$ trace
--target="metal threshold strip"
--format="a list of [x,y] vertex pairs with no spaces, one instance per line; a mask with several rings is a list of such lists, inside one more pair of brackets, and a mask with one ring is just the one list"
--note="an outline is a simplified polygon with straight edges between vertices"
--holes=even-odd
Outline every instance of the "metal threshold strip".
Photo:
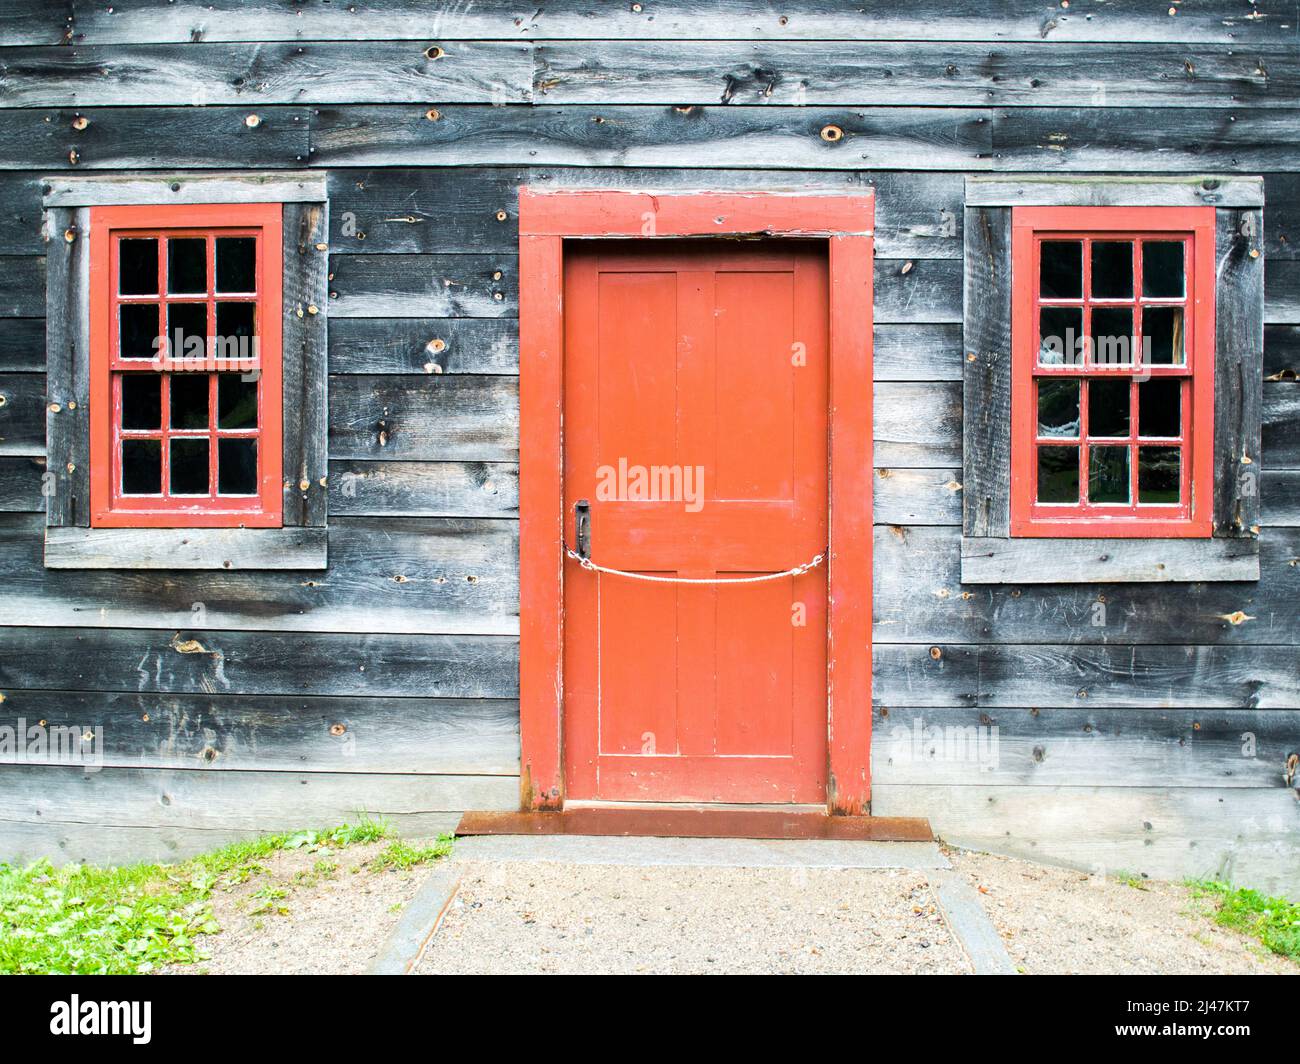
[[787,839],[808,840],[929,842],[934,838],[928,821],[924,818],[864,817],[830,816],[821,811],[762,808],[711,807],[703,806],[666,806],[668,807],[588,806],[543,813],[471,811],[464,814],[456,830],[456,836],[495,835],[562,835],[703,838]]

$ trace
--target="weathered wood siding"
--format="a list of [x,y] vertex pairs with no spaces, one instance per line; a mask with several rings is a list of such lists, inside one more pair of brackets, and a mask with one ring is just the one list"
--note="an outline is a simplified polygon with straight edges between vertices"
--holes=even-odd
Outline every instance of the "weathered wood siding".
[[[381,811],[412,831],[448,826],[464,806],[511,808],[517,797],[517,186],[877,189],[876,309],[875,812],[929,817],[950,840],[1082,866],[1172,875],[1219,875],[1300,893],[1300,805],[1283,781],[1284,759],[1300,747],[1300,55],[1294,2],[1073,0],[1068,7],[1000,0],[978,5],[690,0],[621,4],[425,0],[349,5],[313,2],[8,0],[0,22],[0,721],[105,726],[105,768],[0,766],[0,858],[43,853],[101,860],[192,851],[247,832]],[[1261,569],[1259,583],[961,586],[963,178],[984,173],[1264,175],[1266,300]],[[330,199],[330,566],[327,572],[77,572],[42,568],[45,302],[42,173],[327,168]],[[997,728],[996,761],[939,756],[978,727]]]

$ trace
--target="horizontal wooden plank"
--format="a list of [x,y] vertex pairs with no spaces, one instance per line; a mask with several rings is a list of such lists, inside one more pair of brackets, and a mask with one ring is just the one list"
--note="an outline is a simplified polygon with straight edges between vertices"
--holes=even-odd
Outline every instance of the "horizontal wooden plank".
[[154,570],[314,570],[327,568],[328,532],[323,528],[86,528],[71,526],[46,529],[44,563],[47,568],[81,570],[99,569]]
[[1076,582],[1102,583],[1228,581],[1247,581],[1260,579],[1258,544],[1254,539],[1046,539],[969,537],[962,539],[962,580],[963,584],[1044,583]]
[[1300,468],[1300,389],[1294,381],[1266,381],[1263,390],[1262,424],[1261,428],[1263,463],[1266,468]]
[[45,451],[46,419],[45,400],[46,381],[44,373],[0,374],[0,455],[43,455]]
[[0,318],[0,372],[44,372],[46,367],[45,334],[45,321],[43,316],[28,318]]
[[1261,474],[1261,501],[1263,521],[1266,529],[1277,527],[1300,527],[1300,470],[1264,469]]
[[1143,875],[1165,880],[1206,879],[1225,880],[1293,898],[1300,893],[1300,842],[1294,828],[1295,798],[1286,788],[1250,789],[1210,787],[1200,788],[1027,787],[1016,788],[922,784],[873,786],[872,814],[883,816],[926,816],[939,837],[952,845],[1082,869],[1100,875]]
[[1300,325],[1268,325],[1265,329],[1264,358],[1264,373],[1266,381],[1287,381],[1294,382],[1300,378]]
[[[363,698],[116,693],[8,690],[0,712],[0,728],[44,728],[51,741],[46,753],[26,759],[35,764],[82,764],[89,758],[99,767],[362,773],[381,772],[423,775],[517,775],[519,767],[518,703],[503,699]],[[72,729],[73,740],[59,746],[60,729]],[[11,764],[24,760],[6,752],[3,762]],[[74,737],[90,733],[91,739],[82,745]]]
[[1300,723],[1300,710],[1234,711],[1198,710],[1129,710],[1078,708],[1026,708],[1010,710],[877,708],[874,713],[872,740],[873,786],[944,784],[963,787],[1073,786],[1195,788],[1283,788],[1282,767],[1293,748]]
[[873,461],[876,466],[949,467],[961,464],[961,386],[959,382],[943,381],[939,382],[884,382],[877,385],[874,396]]
[[1232,46],[1199,45],[1191,54],[1182,44],[1076,45],[1067,49],[1044,43],[988,45],[922,40],[882,43],[867,48],[850,41],[780,42],[603,41],[596,47],[585,41],[540,42],[535,47],[535,100],[557,104],[897,105],[902,106],[1076,106],[1083,102],[1093,107],[1294,106],[1300,86],[1300,67],[1294,45],[1245,50]]
[[38,176],[32,173],[10,172],[0,174],[0,255],[36,255],[45,253],[42,235],[41,184]]
[[336,459],[377,459],[443,461],[516,461],[518,452],[518,378],[501,376],[405,375],[355,375],[334,377],[331,381],[330,456]]
[[35,512],[43,510],[42,477],[46,470],[45,458],[40,457],[0,455],[0,512]]
[[[528,44],[479,41],[441,44],[403,41],[365,42],[344,40],[335,42],[130,44],[3,48],[0,52],[0,97],[3,107],[58,107],[179,106],[342,103],[455,102],[518,103],[530,101],[533,58]],[[1278,61],[1279,74],[1285,78],[1285,63]]]
[[1266,262],[1264,319],[1267,324],[1294,324],[1300,322],[1300,261],[1292,258]]
[[[102,849],[86,839],[84,825],[109,833],[126,829],[150,828],[160,836],[150,852],[152,859],[179,857],[209,845],[214,835],[228,832],[249,835],[354,822],[361,816],[393,818],[400,825],[427,822],[431,815],[468,809],[508,809],[518,807],[518,779],[507,776],[442,776],[360,773],[242,772],[108,768],[93,773],[65,766],[7,766],[0,775],[0,851],[6,859],[25,860],[50,855],[59,860],[102,859]],[[112,854],[110,863],[119,863],[142,854]],[[193,845],[184,841],[192,831]]]
[[502,253],[495,255],[333,255],[330,260],[330,316],[335,318],[358,317],[516,317],[518,305],[517,256]]
[[1052,705],[1127,708],[1201,708],[1294,709],[1300,702],[1300,673],[1295,669],[1295,646],[1085,645],[960,644],[902,645],[876,641],[873,647],[874,679],[873,704],[885,706],[939,707],[968,706],[1001,708]]
[[22,256],[0,256],[0,318],[19,317],[31,318],[43,316],[45,311],[45,256]]
[[0,514],[0,580],[6,591],[0,598],[0,624],[47,626],[184,627],[292,632],[389,632],[512,635],[518,631],[517,527],[514,521],[335,516],[330,522],[328,571],[206,571],[90,570],[47,569],[42,563],[43,514]]
[[960,381],[962,377],[962,329],[958,323],[923,324],[880,324],[875,328],[873,350],[873,371],[875,381]]
[[518,320],[503,318],[335,318],[329,325],[329,368],[333,374],[518,374]]
[[[138,174],[47,175],[43,180],[43,202],[46,207],[61,207],[155,203],[198,204],[211,203],[235,203],[324,202],[328,197],[325,173],[299,171],[293,172],[250,174],[196,174],[187,172]],[[0,64],[5,54],[0,52]]]
[[[896,643],[1069,643],[1222,645],[1227,644],[1300,644],[1300,613],[1291,606],[1300,591],[1300,531],[1288,528],[1267,529],[1259,542],[1261,579],[1236,583],[1038,583],[1043,573],[1026,570],[1014,584],[962,584],[960,526],[894,525],[875,528],[873,611],[877,641]],[[1048,571],[1069,579],[1072,564],[1061,560]]]
[[428,516],[509,518],[518,517],[518,466],[514,463],[488,462],[423,462],[334,460],[330,468],[330,510],[336,515]]
[[0,627],[0,690],[15,688],[157,694],[331,695],[460,698],[518,698],[517,639],[507,637],[427,635],[381,632],[376,623],[369,634],[232,631],[219,632],[201,629],[48,628]]
[[[399,105],[322,106],[312,114],[312,161],[320,166],[522,165],[545,166],[637,166],[852,169],[908,169],[922,159],[930,170],[990,169],[992,164],[991,111],[970,109],[777,107],[749,108],[691,106],[505,106],[453,104],[432,109]],[[838,139],[822,133],[831,125],[843,132]],[[0,139],[0,163],[10,155]]]
[[902,323],[959,323],[961,319],[962,297],[962,264],[960,259],[913,259],[899,260],[877,259],[874,272],[875,320],[877,324]]
[[[1261,207],[1265,204],[1263,178],[1232,175],[1202,175],[1159,178],[1147,176],[1082,175],[1072,178],[1042,174],[1013,176],[975,175],[966,180],[965,201],[967,206],[1180,206]],[[1111,87],[1098,77],[1103,92],[1108,93]]]
[[669,39],[1046,41],[1056,43],[1155,41],[1237,44],[1289,43],[1295,36],[1295,9],[1283,0],[1259,0],[1246,8],[1226,0],[1184,6],[1175,18],[1141,0],[1123,0],[1039,9],[1008,0],[958,6],[928,2],[902,6],[882,0],[865,0],[848,10],[832,0],[808,0],[786,14],[742,0],[663,0],[652,7],[615,6],[594,19],[590,5],[568,0],[539,9],[510,0],[480,0],[449,17],[443,0],[405,0],[401,5],[374,7],[324,5],[304,19],[296,7],[239,0],[142,0],[129,6],[104,7],[86,0],[64,0],[53,9],[43,0],[10,0],[0,17],[4,40],[16,44],[150,43],[154,42],[426,39],[432,28],[440,40],[483,39]]

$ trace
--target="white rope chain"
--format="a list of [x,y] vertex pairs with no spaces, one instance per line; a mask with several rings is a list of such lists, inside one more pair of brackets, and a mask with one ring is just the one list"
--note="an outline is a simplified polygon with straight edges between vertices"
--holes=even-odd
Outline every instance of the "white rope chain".
[[588,558],[584,558],[566,544],[565,551],[567,556],[577,561],[581,567],[587,570],[649,582],[677,584],[719,585],[730,584],[749,584],[765,582],[803,574],[817,567],[825,560],[826,552],[819,553],[811,560],[801,565],[779,572],[750,577],[720,578],[697,578],[654,576],[636,572],[602,566]]

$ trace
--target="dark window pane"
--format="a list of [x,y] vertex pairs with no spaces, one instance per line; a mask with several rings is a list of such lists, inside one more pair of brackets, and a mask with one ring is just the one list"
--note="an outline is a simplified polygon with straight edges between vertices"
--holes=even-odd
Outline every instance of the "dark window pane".
[[1181,479],[1180,452],[1179,448],[1141,447],[1139,451],[1138,490],[1139,502],[1156,504],[1175,503],[1180,502],[1180,483]]
[[170,493],[174,495],[207,495],[209,490],[209,439],[173,438],[170,447]]
[[1038,384],[1038,432],[1039,436],[1064,437],[1077,437],[1079,433],[1079,382],[1074,380],[1040,380]]
[[1091,293],[1094,298],[1133,298],[1134,293],[1133,276],[1133,245],[1131,241],[1094,241],[1091,247]]
[[120,331],[119,356],[125,359],[153,359],[158,352],[156,346],[159,334],[159,307],[155,304],[123,304],[118,307]]
[[247,379],[238,374],[225,373],[218,376],[218,426],[222,429],[241,429],[256,428],[258,421],[258,382],[250,375]]
[[122,442],[122,492],[126,495],[158,495],[161,490],[161,442],[156,439],[133,440],[129,439]]
[[161,377],[155,374],[129,373],[122,375],[122,428],[130,430],[155,430],[161,428]]
[[203,293],[207,291],[207,241],[202,238],[182,238],[168,240],[168,292],[174,294],[188,294]]
[[1125,437],[1129,435],[1130,415],[1130,383],[1128,378],[1109,380],[1092,378],[1088,384],[1088,436],[1113,436]]
[[1129,451],[1127,447],[1090,447],[1089,487],[1089,502],[1101,504],[1127,504],[1129,500]]
[[1037,500],[1041,503],[1077,503],[1079,496],[1079,456],[1077,447],[1044,446],[1038,449]]
[[218,445],[218,493],[222,495],[251,495],[257,492],[257,476],[256,439],[220,439]]
[[123,239],[119,241],[119,293],[125,295],[153,295],[158,293],[158,248],[156,238],[142,239]]
[[1180,241],[1148,241],[1143,244],[1143,295],[1151,297],[1180,297],[1184,295],[1184,244]]
[[241,293],[255,291],[255,256],[256,240],[252,237],[225,237],[216,239],[216,287],[218,292]]
[[1139,383],[1139,435],[1146,437],[1176,437],[1180,435],[1182,382],[1178,379],[1158,378]]
[[1041,245],[1040,280],[1040,294],[1042,298],[1082,298],[1082,243],[1078,241],[1044,241]]
[[207,307],[202,303],[173,303],[168,306],[168,331],[167,336],[171,357],[176,360],[202,360],[206,359]]
[[1043,307],[1040,313],[1040,344],[1039,363],[1045,365],[1078,364],[1078,355],[1083,343],[1082,310],[1077,308]]
[[181,374],[170,375],[170,424],[173,429],[207,429],[209,422],[209,376],[205,374]]
[[1184,317],[1182,307],[1145,307],[1143,314],[1143,335],[1144,357],[1153,365],[1184,364]]
[[1093,308],[1092,313],[1093,364],[1105,366],[1130,365],[1133,361],[1133,312],[1130,307],[1117,308]]
[[247,302],[218,302],[217,307],[217,337],[214,348],[214,357],[218,358],[250,360],[257,355],[254,343],[255,304]]

